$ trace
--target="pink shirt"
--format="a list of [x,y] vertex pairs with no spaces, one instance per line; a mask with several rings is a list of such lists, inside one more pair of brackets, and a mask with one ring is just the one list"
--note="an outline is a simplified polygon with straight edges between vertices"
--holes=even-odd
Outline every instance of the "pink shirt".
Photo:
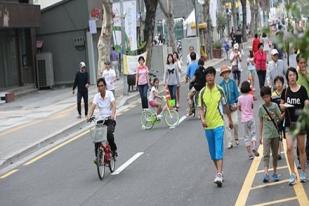
[[137,85],[143,85],[148,84],[147,78],[148,76],[149,70],[148,72],[148,67],[146,66],[140,66],[140,65],[137,67],[136,74],[138,74],[138,80]]
[[242,123],[247,122],[253,119],[253,104],[254,100],[252,95],[248,94],[242,94],[238,99],[238,103],[240,107],[241,113],[241,121]]

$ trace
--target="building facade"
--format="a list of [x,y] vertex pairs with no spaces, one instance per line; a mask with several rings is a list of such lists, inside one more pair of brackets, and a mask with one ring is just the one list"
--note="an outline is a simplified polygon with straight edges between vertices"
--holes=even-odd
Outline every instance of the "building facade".
[[35,31],[40,25],[40,7],[35,5],[31,5],[29,0],[18,0],[2,1],[0,0],[0,91],[27,85],[35,87],[36,79],[35,57],[36,53],[36,42]]

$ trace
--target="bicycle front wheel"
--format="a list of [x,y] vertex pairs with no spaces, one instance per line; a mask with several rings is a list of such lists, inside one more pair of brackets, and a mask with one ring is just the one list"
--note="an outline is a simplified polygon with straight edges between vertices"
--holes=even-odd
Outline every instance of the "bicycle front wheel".
[[104,157],[104,152],[102,148],[100,147],[98,147],[97,150],[96,164],[97,168],[97,172],[100,180],[103,180],[105,173]]
[[153,127],[156,120],[156,116],[155,113],[149,110],[145,110],[142,112],[141,119],[141,123],[143,128],[146,129],[151,129]]
[[115,171],[116,164],[116,160],[115,157],[111,157],[111,159],[109,163],[109,168],[111,173]]
[[164,113],[164,117],[166,124],[170,127],[174,127],[178,125],[179,121],[179,113],[177,111],[173,110],[169,110]]

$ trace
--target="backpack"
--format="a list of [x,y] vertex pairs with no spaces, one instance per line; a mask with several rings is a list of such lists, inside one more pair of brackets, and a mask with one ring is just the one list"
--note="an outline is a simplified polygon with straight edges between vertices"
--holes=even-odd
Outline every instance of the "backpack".
[[[196,79],[194,83],[194,86],[197,91],[199,91],[205,86],[206,82],[205,76],[207,75],[205,73],[206,69],[202,66],[200,66],[197,71],[198,72],[199,72],[199,74],[199,76],[196,76]],[[200,71],[201,68],[202,70],[200,73],[199,70]]]

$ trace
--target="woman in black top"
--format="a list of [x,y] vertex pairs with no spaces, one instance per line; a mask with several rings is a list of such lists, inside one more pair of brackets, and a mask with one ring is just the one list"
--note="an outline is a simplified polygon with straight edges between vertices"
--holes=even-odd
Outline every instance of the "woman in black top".
[[[288,132],[289,131],[294,129],[300,113],[303,108],[304,108],[305,104],[309,104],[308,97],[306,89],[302,86],[297,84],[298,74],[295,68],[290,67],[287,71],[286,76],[288,83],[288,88],[282,91],[280,108],[285,112],[285,126]],[[305,136],[305,132],[302,132],[295,137],[292,136],[290,131],[286,136],[287,148],[287,152],[288,160],[291,172],[289,180],[289,185],[294,185],[296,182],[296,177],[294,165],[294,155],[293,148],[294,144],[294,139],[296,139],[300,155],[299,154],[301,166],[302,170],[300,174],[300,179],[303,184],[306,180],[305,169],[306,156],[305,149],[305,143],[306,139]]]

